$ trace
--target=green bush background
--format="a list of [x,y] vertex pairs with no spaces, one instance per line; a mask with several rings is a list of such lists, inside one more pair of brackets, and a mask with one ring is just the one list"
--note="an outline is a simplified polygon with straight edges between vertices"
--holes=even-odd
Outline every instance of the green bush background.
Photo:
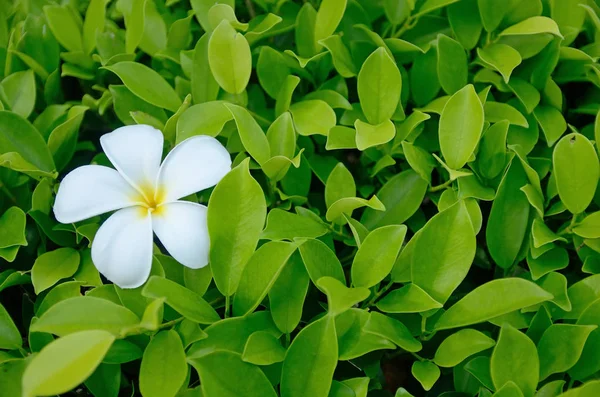
[[[600,2],[592,0],[219,0],[65,0],[0,0],[0,244],[0,395],[5,397],[58,395],[173,397],[482,396],[598,396],[600,390],[600,234],[598,142],[600,138]],[[214,189],[186,199],[207,204],[214,219],[229,219],[209,226],[211,236],[237,236],[228,243],[211,245],[211,266],[198,270],[185,269],[156,245],[151,279],[139,289],[123,290],[103,280],[93,265],[89,248],[102,218],[66,225],[56,223],[51,208],[60,179],[75,167],[91,163],[110,165],[97,140],[120,125],[149,124],[164,132],[167,149],[194,135],[215,135],[230,151],[236,168]]]

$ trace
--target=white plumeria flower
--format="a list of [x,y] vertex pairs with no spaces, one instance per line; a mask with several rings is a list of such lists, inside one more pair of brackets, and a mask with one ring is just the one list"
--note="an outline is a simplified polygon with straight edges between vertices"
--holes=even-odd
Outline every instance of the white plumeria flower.
[[161,166],[163,135],[159,130],[146,125],[123,126],[101,137],[100,142],[105,153],[116,169],[98,165],[82,166],[69,173],[61,182],[54,206],[54,212],[57,220],[62,223],[73,223],[104,213],[116,210],[99,229],[92,243],[92,259],[99,272],[121,288],[135,288],[140,286],[148,279],[151,269],[153,250],[153,230],[173,258],[185,266],[195,269],[207,266],[210,245],[207,224],[207,207],[178,199],[216,185],[231,169],[231,159],[226,149],[214,138],[207,136],[196,136],[188,139],[176,146],[166,157]]

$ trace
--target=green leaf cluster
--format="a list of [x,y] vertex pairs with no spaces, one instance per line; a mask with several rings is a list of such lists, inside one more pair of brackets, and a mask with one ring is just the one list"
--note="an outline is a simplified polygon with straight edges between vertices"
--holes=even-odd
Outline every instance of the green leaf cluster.
[[[491,396],[600,396],[600,1],[587,0],[0,0],[0,396],[282,397]],[[208,206],[210,265],[201,269],[184,268],[155,243],[151,277],[142,287],[124,290],[104,280],[94,266],[89,249],[105,215],[73,224],[58,224],[51,209],[62,177],[76,167],[89,164],[111,165],[99,146],[99,137],[122,125],[148,124],[163,132],[166,152],[189,137],[209,134],[223,143],[233,159],[233,169],[216,187],[185,198]]]

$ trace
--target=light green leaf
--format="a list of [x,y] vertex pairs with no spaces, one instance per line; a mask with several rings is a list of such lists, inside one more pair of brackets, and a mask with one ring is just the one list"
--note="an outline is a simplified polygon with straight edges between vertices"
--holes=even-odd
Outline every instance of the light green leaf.
[[248,111],[248,110],[240,106],[226,103],[224,105],[231,113],[238,129],[239,136],[242,143],[247,152],[260,164],[263,164],[267,162],[271,156],[269,143],[262,129],[256,121]]
[[66,5],[64,6],[48,5],[43,7],[44,13],[48,22],[48,24],[53,34],[61,45],[69,51],[78,52],[83,51],[83,44],[82,40],[81,29],[71,10]]
[[548,147],[553,146],[560,138],[567,129],[567,124],[563,116],[559,110],[551,106],[545,105],[540,105],[532,112],[542,130],[546,139]]
[[266,226],[261,235],[261,238],[275,241],[282,240],[292,240],[295,238],[317,238],[329,232],[329,229],[325,223],[319,222],[311,217],[307,217],[295,214],[279,209],[272,209],[267,216]]
[[128,89],[137,96],[150,104],[175,112],[178,110],[182,102],[173,88],[154,70],[140,63],[126,61],[117,63],[116,64],[104,67],[117,75],[123,82]]
[[350,78],[356,76],[358,72],[356,66],[355,66],[350,52],[342,40],[340,35],[333,35],[319,41],[319,43],[327,49],[331,53],[333,64],[337,72],[344,78]]
[[402,349],[409,352],[416,352],[422,350],[422,343],[415,339],[412,335],[407,327],[401,322],[390,317],[377,312],[371,312],[367,321],[364,326],[364,331],[390,340],[391,341]]
[[435,329],[439,330],[460,327],[478,323],[516,310],[552,299],[552,295],[530,281],[518,278],[504,278],[488,282],[476,288],[442,314],[435,325]]
[[388,54],[384,48],[380,47],[369,56],[364,63],[358,75],[358,94],[362,109],[369,123],[376,125],[380,124],[392,117],[396,110],[399,101],[402,88],[402,79],[399,71],[393,60]]
[[456,366],[462,362],[467,358],[475,354],[491,348],[495,345],[495,341],[479,331],[467,328],[457,332],[444,339],[436,351],[433,362],[440,367],[452,367]]
[[[198,358],[187,358],[191,364],[198,372],[202,385],[202,389],[206,396],[233,397],[245,396],[250,397],[276,397],[277,395],[274,390],[265,374],[257,366],[244,362],[239,354],[227,351],[217,351]],[[234,373],[237,379],[243,379],[243,382],[233,382],[231,377]]]
[[356,119],[354,126],[356,130],[356,146],[359,150],[363,151],[371,147],[381,145],[390,141],[394,138],[396,131],[394,124],[391,120],[387,120],[377,125],[372,125]]
[[[587,216],[579,223],[573,228],[573,232],[578,235],[585,238],[600,238],[600,210]],[[2,220],[0,217],[0,222]]]
[[96,46],[97,35],[103,33],[105,24],[105,20],[106,6],[108,2],[107,0],[92,0],[87,8],[82,30],[83,31],[83,35],[82,39],[83,49],[86,54],[90,54]]
[[369,208],[365,209],[360,221],[369,229],[394,224],[402,224],[414,214],[418,209],[425,195],[428,183],[415,172],[411,170],[407,170],[396,175],[387,181],[381,189],[377,192],[377,196],[385,206],[385,211],[382,211]]
[[471,156],[479,141],[483,129],[484,117],[483,107],[472,85],[468,85],[453,95],[447,103],[444,108],[440,119],[439,138],[441,150],[446,162],[450,168],[457,170],[463,167]]
[[564,37],[561,34],[558,26],[554,20],[550,18],[542,16],[534,16],[507,28],[500,33],[499,36],[529,35],[547,33],[552,34],[560,38]]
[[239,94],[244,92],[249,81],[252,68],[252,58],[248,42],[242,34],[236,32],[228,21],[223,20],[213,32],[210,37],[208,45],[208,59],[211,71],[215,79],[224,90],[232,94]]
[[523,114],[513,107],[505,103],[490,101],[486,101],[484,106],[485,120],[491,123],[495,123],[506,120],[512,125],[527,128],[529,127],[529,123]]
[[425,391],[430,390],[437,381],[441,375],[440,370],[435,364],[429,361],[415,361],[412,366],[411,371],[412,375],[417,379]]
[[[25,213],[18,207],[14,206],[5,211],[0,218],[0,248],[6,248],[14,246],[27,246],[28,243],[25,236],[26,218]],[[2,278],[0,275],[0,281]]]
[[521,64],[522,58],[518,51],[511,47],[505,44],[492,44],[483,49],[477,48],[477,54],[483,63],[490,68],[499,72],[502,76],[505,83],[509,82],[511,74],[516,67]]
[[198,104],[216,100],[219,90],[219,86],[212,73],[210,68],[208,54],[208,49],[210,34],[206,33],[197,41],[194,51],[191,75],[191,91],[195,104]]
[[590,205],[600,177],[600,167],[597,154],[592,144],[584,135],[577,133],[573,133],[563,137],[556,146],[553,153],[553,168],[554,176],[560,198],[569,211],[575,214],[583,212]]
[[540,360],[540,379],[543,380],[552,374],[566,371],[573,367],[578,360],[583,350],[586,341],[591,332],[595,330],[598,326],[592,325],[552,324],[544,333],[538,344],[538,349]]
[[325,316],[302,329],[294,339],[286,354],[283,364],[280,389],[282,397],[327,396],[330,389],[334,371],[338,361],[338,346],[334,316]]
[[338,163],[329,175],[325,185],[325,202],[328,208],[329,207],[338,200],[344,198],[356,196],[356,185],[353,176],[344,165],[343,163]]
[[28,118],[34,109],[36,98],[36,87],[34,74],[32,70],[14,72],[2,80],[0,86],[7,100],[7,104],[12,111],[26,119]]
[[390,272],[401,248],[407,231],[407,227],[403,225],[388,225],[376,229],[369,233],[362,243],[353,261],[351,269],[352,283],[357,286],[370,288],[384,279]]
[[475,234],[465,202],[461,201],[432,217],[422,230],[417,241],[412,254],[411,276],[412,282],[420,287],[439,302],[445,302],[466,276],[475,257],[476,245]]
[[249,363],[257,365],[269,365],[283,361],[285,356],[286,351],[277,338],[268,332],[260,331],[254,333],[249,337],[242,354],[242,360]]
[[145,285],[142,291],[142,295],[149,298],[159,299],[163,298],[168,305],[188,319],[201,324],[210,324],[220,320],[219,316],[213,308],[200,296],[194,292],[174,282],[163,277],[155,276],[151,276]]
[[215,282],[220,291],[227,296],[232,294],[237,290],[243,269],[253,253],[255,249],[262,231],[266,215],[266,204],[262,188],[251,176],[249,170],[249,160],[248,158],[226,175],[216,186],[209,201],[208,210],[208,228],[211,241],[210,260]]
[[36,294],[37,294],[51,287],[60,280],[71,276],[75,273],[79,265],[80,257],[79,253],[75,249],[65,247],[42,254],[36,259],[32,269],[32,281]]
[[233,301],[233,305],[234,315],[243,316],[253,311],[261,303],[276,280],[290,257],[295,251],[297,246],[293,243],[281,242],[268,242],[260,247],[249,259],[241,275],[240,282]]
[[73,106],[68,112],[66,121],[53,129],[48,139],[48,146],[52,154],[58,171],[63,170],[72,158],[76,150],[77,142],[79,135],[79,129],[84,117],[85,113],[88,108],[85,106]]
[[31,326],[31,330],[37,332],[45,332],[63,336],[77,332],[92,330],[102,330],[110,333],[117,337],[123,337],[127,331],[138,325],[140,319],[130,310],[109,300],[91,296],[79,296],[63,300],[55,304],[45,311],[41,317]]
[[437,65],[438,77],[442,88],[447,94],[451,95],[457,92],[467,84],[468,71],[467,62],[467,55],[461,44],[445,35],[438,35]]
[[498,389],[502,388],[507,382],[514,382],[522,392],[524,397],[533,397],[538,383],[539,376],[540,362],[535,345],[530,338],[518,330],[508,325],[504,325],[501,330],[499,338],[491,357],[490,370],[494,386]]
[[197,19],[200,24],[205,31],[210,31],[211,27],[208,15],[209,11],[214,5],[218,3],[227,5],[234,9],[235,9],[235,0],[191,0],[190,3]]
[[315,25],[314,40],[317,42],[330,36],[335,32],[337,27],[342,19],[346,8],[347,0],[323,0],[316,15]]
[[420,313],[435,309],[440,309],[443,305],[436,301],[417,285],[411,283],[392,291],[377,303],[377,308],[386,313]]
[[336,125],[336,115],[333,109],[325,102],[321,100],[306,100],[292,104],[288,110],[291,112],[296,130],[299,135],[307,136],[317,134],[327,136],[330,129]]
[[47,345],[39,354],[34,357],[27,367],[23,375],[23,396],[55,395],[65,393],[79,385],[91,375],[104,357],[114,340],[114,336],[105,331],[97,330],[91,330],[72,334],[56,340]]
[[336,255],[326,244],[319,240],[313,239],[309,239],[299,246],[299,251],[310,278],[315,285],[320,278],[328,276],[336,279],[344,284],[346,283],[344,272],[339,260]]
[[187,366],[185,352],[180,338],[174,330],[162,331],[152,337],[144,352],[141,363],[139,378],[139,387],[140,391],[144,397],[158,397],[175,395],[183,385],[187,374]]
[[350,197],[339,199],[328,208],[326,215],[326,219],[331,222],[337,222],[346,223],[342,218],[343,215],[351,216],[352,212],[356,209],[363,207],[368,207],[380,211],[385,211],[385,207],[375,195],[368,200],[355,197]]
[[322,277],[317,282],[317,287],[326,293],[328,302],[328,315],[332,316],[336,316],[344,312],[369,297],[370,291],[366,288],[362,287],[350,288],[346,287],[343,283],[336,279],[331,277]]

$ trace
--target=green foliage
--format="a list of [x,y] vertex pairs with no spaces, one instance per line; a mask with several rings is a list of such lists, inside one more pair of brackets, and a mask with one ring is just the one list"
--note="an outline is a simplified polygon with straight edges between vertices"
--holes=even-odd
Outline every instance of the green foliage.
[[[600,98],[600,0],[72,0],[0,0],[0,395],[32,397],[54,395],[173,397],[308,397],[469,396],[575,397],[600,395]],[[90,248],[106,214],[68,225],[56,221],[52,205],[65,174],[82,165],[111,166],[98,138],[124,125],[149,124],[164,133],[164,155],[186,139],[204,134],[218,139],[232,156],[232,170],[215,186],[182,199],[207,206],[210,266],[195,270],[181,265],[155,240],[151,274],[141,287],[126,290],[110,283],[96,270]]]

